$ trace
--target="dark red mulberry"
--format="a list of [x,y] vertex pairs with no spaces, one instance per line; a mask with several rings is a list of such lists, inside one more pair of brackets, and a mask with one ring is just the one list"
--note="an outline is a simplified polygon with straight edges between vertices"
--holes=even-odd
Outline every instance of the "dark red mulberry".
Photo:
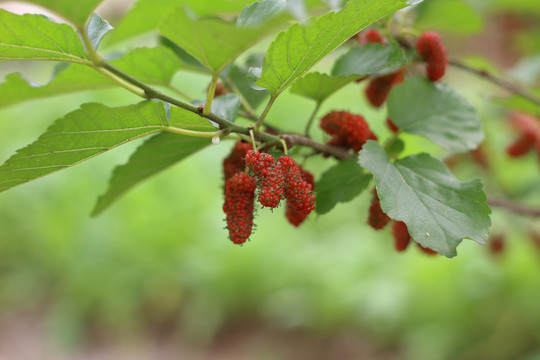
[[[307,218],[308,214],[304,214],[300,213],[288,202],[286,212],[286,216],[289,222],[296,227],[297,227]],[[301,175],[304,180],[313,187],[315,184],[313,175],[309,172],[305,170],[301,169]]]
[[403,68],[393,73],[386,75],[373,78],[370,80],[368,85],[365,90],[366,96],[371,105],[377,108],[381,106],[386,100],[393,86],[400,83],[404,81],[404,70]]
[[237,173],[244,171],[245,167],[245,163],[244,159],[248,151],[252,149],[252,145],[250,143],[239,140],[227,158],[224,159],[223,164],[224,174],[225,180],[227,180]]
[[376,188],[373,188],[372,194],[372,199],[371,204],[369,208],[369,215],[367,221],[368,223],[373,229],[378,230],[383,229],[391,220],[383,211],[380,205],[380,200],[377,193]]
[[278,160],[281,164],[285,180],[284,193],[288,203],[296,211],[300,214],[307,215],[314,209],[315,198],[312,191],[312,185],[302,178],[301,171],[297,163],[293,159],[288,156],[281,156]]
[[392,233],[395,243],[395,249],[399,252],[404,251],[408,246],[410,242],[411,238],[405,223],[401,221],[395,221],[392,225]]
[[274,157],[269,154],[253,150],[250,150],[246,155],[246,164],[256,175],[260,188],[258,196],[259,203],[264,206],[273,208],[277,207],[284,196],[284,176],[281,167],[281,163],[275,161]]
[[424,32],[418,39],[416,45],[417,51],[425,62],[427,63],[427,77],[433,82],[438,80],[444,75],[447,64],[446,50],[443,46],[438,33],[434,32]]
[[242,244],[248,239],[251,234],[253,225],[253,221],[254,201],[256,185],[256,179],[243,172],[238,172],[225,182],[225,201],[223,207],[226,217],[227,227],[229,231],[229,237],[232,242],[236,244]]
[[377,137],[372,132],[368,124],[362,116],[343,111],[332,111],[323,117],[320,124],[321,128],[327,133],[334,136],[328,141],[328,145],[340,146],[348,149],[352,149],[357,152],[361,150],[362,147],[367,140],[377,140]]
[[368,29],[361,34],[359,42],[362,45],[369,43],[377,43],[384,44],[387,42],[386,41],[378,31],[374,29]]

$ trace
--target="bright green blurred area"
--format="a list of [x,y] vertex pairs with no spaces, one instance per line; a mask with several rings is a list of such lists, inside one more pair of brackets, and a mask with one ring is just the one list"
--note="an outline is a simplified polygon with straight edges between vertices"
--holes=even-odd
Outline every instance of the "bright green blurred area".
[[[350,203],[339,205],[325,217],[313,214],[298,230],[287,223],[282,210],[259,210],[256,219],[257,228],[250,242],[239,248],[228,241],[222,210],[222,162],[233,142],[224,140],[219,146],[211,146],[133,190],[97,219],[88,217],[98,195],[105,191],[110,173],[116,164],[124,163],[139,143],[129,144],[67,170],[0,194],[0,314],[34,312],[43,314],[50,340],[69,345],[84,341],[89,324],[120,338],[139,337],[152,329],[172,323],[174,329],[195,343],[206,344],[230,320],[255,317],[280,330],[300,329],[327,337],[344,329],[372,335],[376,347],[397,349],[405,359],[540,359],[540,252],[526,235],[531,222],[503,210],[494,210],[493,232],[506,234],[506,250],[497,256],[469,240],[463,242],[455,259],[421,254],[415,246],[396,254],[388,229],[377,232],[365,225],[370,196],[367,192]],[[469,160],[455,168],[461,180],[485,176],[487,190],[535,203],[539,198],[537,159],[532,156],[517,160],[508,160],[503,149],[513,137],[499,110],[485,104],[485,94],[494,90],[461,72],[450,72],[446,79],[478,106],[489,138],[494,175],[484,173]],[[135,98],[119,90],[71,95],[26,103],[0,111],[0,161],[7,159],[15,150],[36,139],[51,122],[85,102],[96,101],[112,106],[135,102]],[[384,111],[374,111],[365,104],[357,84],[351,84],[330,99],[322,108],[321,115],[333,108],[364,113],[375,132],[385,139]],[[269,123],[300,132],[314,104],[286,92],[269,114]],[[208,78],[180,73],[174,81],[193,96],[203,97]],[[305,164],[317,177],[330,165],[328,160],[312,158]],[[406,153],[424,151],[429,141],[410,136]]]

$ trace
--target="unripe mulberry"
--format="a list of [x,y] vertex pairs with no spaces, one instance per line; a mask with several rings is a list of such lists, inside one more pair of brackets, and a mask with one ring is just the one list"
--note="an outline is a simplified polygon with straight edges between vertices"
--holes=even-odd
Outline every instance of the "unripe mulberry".
[[256,179],[243,172],[238,172],[225,182],[225,202],[223,206],[223,210],[226,216],[227,227],[229,231],[229,237],[232,242],[236,244],[242,244],[248,239],[251,234],[253,225],[253,219],[254,203],[256,184]]
[[404,251],[408,246],[410,242],[411,238],[405,223],[401,221],[395,221],[392,225],[392,234],[394,239],[395,245],[395,249],[399,252]]
[[[288,202],[287,203],[286,216],[289,222],[296,227],[297,227],[307,218],[308,214],[304,214],[300,213]],[[314,188],[315,183],[314,182],[314,178],[312,174],[305,170],[301,169],[301,175],[304,180]]]
[[446,50],[443,46],[438,33],[434,32],[425,32],[418,38],[416,46],[417,51],[422,58],[427,64],[427,77],[433,82],[438,80],[444,75],[447,64]]
[[380,205],[380,200],[377,193],[376,188],[373,188],[373,194],[371,204],[369,208],[369,213],[367,221],[368,223],[373,229],[378,230],[383,229],[391,220],[383,211]]
[[314,209],[315,198],[312,191],[312,185],[302,178],[301,171],[297,163],[293,159],[288,156],[281,156],[278,160],[281,164],[285,180],[284,193],[286,199],[289,205],[294,208],[294,210],[300,214],[307,215]]
[[376,43],[385,44],[386,42],[384,38],[382,36],[377,30],[373,29],[368,29],[361,34],[359,42],[362,45],[369,43]]
[[386,100],[393,86],[400,83],[404,81],[404,68],[402,68],[397,71],[393,73],[386,75],[373,78],[370,80],[368,85],[365,90],[366,96],[371,105],[377,108],[381,106]]
[[244,159],[248,151],[252,149],[252,145],[250,143],[239,140],[227,158],[226,157],[223,162],[224,176],[226,181],[238,172],[244,171],[245,167],[245,163]]
[[377,138],[371,131],[368,124],[362,116],[343,111],[332,111],[323,117],[320,124],[321,128],[327,133],[334,136],[328,141],[329,145],[339,146],[348,149],[352,149],[358,153],[367,140],[377,140]]

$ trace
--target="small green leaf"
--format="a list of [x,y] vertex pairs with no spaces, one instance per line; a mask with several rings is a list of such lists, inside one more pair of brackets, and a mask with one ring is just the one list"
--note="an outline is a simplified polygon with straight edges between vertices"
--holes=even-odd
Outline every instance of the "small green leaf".
[[[169,133],[160,133],[152,137],[145,142],[135,151],[126,164],[116,167],[111,177],[108,190],[99,198],[91,216],[97,216],[120,198],[128,191],[140,183],[166,169],[207,146],[211,144],[210,139],[187,136]],[[200,116],[174,106],[171,110],[171,124],[184,129],[198,131],[213,131],[212,125],[201,121]]]
[[56,13],[73,22],[78,28],[82,28],[88,18],[93,11],[103,0],[25,0],[25,1],[39,5]]
[[291,92],[308,98],[320,103],[327,99],[327,98],[340,89],[360,77],[361,76],[332,76],[316,72],[306,74],[291,87]]
[[350,201],[360,194],[369,184],[372,178],[371,174],[367,173],[360,167],[355,159],[347,159],[340,162],[325,172],[315,186],[316,198],[316,211],[320,214],[324,214],[330,211],[336,204]]
[[244,98],[253,109],[256,109],[269,95],[266,89],[261,90],[257,90],[253,89],[251,85],[255,82],[250,80],[249,76],[249,67],[241,67],[233,65],[229,70],[228,77],[232,83],[233,86],[241,93]]
[[469,238],[481,244],[487,239],[489,227],[491,223],[489,216],[490,212],[481,182],[477,180],[464,183],[458,181],[441,161],[426,154],[410,156],[392,163],[382,147],[374,141],[369,140],[363,147],[359,154],[359,164],[374,174],[382,209],[390,218],[405,222],[411,235],[415,241],[448,257],[457,255],[456,248],[464,238]]
[[[0,84],[0,108],[29,100],[88,90],[96,90],[114,87],[119,85],[89,67],[73,64],[59,72],[48,84],[41,86],[32,86],[17,73],[11,74],[6,77],[5,82]],[[124,56],[112,61],[112,64],[131,75],[146,83],[165,86],[169,84],[174,74],[182,67],[182,63],[169,49],[162,47],[155,48],[141,48],[135,49]]]
[[250,47],[275,30],[276,26],[271,23],[259,28],[245,27],[240,27],[233,23],[214,18],[193,19],[182,9],[178,9],[163,19],[159,26],[160,33],[179,46],[195,58],[209,70],[214,73],[218,74],[231,62]]
[[104,35],[114,28],[111,25],[97,13],[93,13],[85,27],[94,49],[97,49]]
[[103,105],[95,103],[84,104],[77,110],[56,121],[33,143],[19,150],[0,167],[0,192],[60,170],[64,169],[102,153],[122,144],[140,137],[164,130],[168,125],[163,104],[151,101],[147,101],[134,105],[115,108],[109,108]]
[[340,11],[336,13],[332,12],[316,18],[312,18],[301,24],[295,24],[279,34],[269,47],[263,65],[262,75],[256,84],[268,89],[272,95],[278,95],[299,78],[304,75],[307,71],[328,54],[361,30],[381,18],[390,14],[407,5],[406,0],[349,0],[346,6]]
[[237,20],[237,25],[246,27],[247,26],[259,26],[265,23],[269,19],[282,12],[286,9],[287,4],[287,0],[261,0],[246,6],[242,11],[240,15]]
[[388,113],[393,122],[402,130],[407,132],[425,136],[452,153],[459,153],[475,149],[483,139],[483,134],[480,121],[475,112],[474,107],[447,85],[442,83],[434,84],[425,77],[413,77],[398,85],[393,88],[388,99]]
[[88,64],[87,55],[84,49],[80,38],[76,33],[73,28],[65,24],[58,24],[41,15],[17,15],[0,9],[0,61],[39,60],[47,60],[72,62],[84,64]]
[[380,72],[386,73],[392,72],[406,64],[406,61],[403,50],[396,44],[390,44],[386,45],[375,43],[352,47],[349,51],[337,60],[332,71],[332,75],[343,75],[347,76],[352,75],[360,75],[364,76]]

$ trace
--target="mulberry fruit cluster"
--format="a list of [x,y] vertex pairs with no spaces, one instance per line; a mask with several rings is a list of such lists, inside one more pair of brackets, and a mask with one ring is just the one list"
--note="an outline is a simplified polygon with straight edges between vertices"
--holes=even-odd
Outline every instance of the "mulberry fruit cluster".
[[356,152],[360,151],[367,140],[377,140],[377,138],[370,129],[368,124],[362,116],[343,111],[333,111],[321,118],[320,127],[328,134],[333,136],[328,142],[329,145],[342,147],[348,149],[352,149]]
[[444,75],[447,64],[446,50],[443,46],[438,33],[434,32],[424,32],[418,39],[416,45],[416,49],[418,53],[427,64],[427,76],[432,82],[439,80]]
[[[250,236],[253,225],[254,204],[256,196],[261,206],[276,208],[284,198],[287,202],[286,218],[295,226],[299,226],[314,208],[315,198],[313,191],[314,182],[313,177],[309,172],[302,170],[294,160],[288,156],[281,156],[276,160],[272,155],[254,150],[251,145],[238,141],[230,155],[223,161],[225,176],[225,201],[223,208],[226,215],[226,219],[230,240],[236,244],[243,244]],[[253,172],[253,177],[244,171],[246,167]]]

